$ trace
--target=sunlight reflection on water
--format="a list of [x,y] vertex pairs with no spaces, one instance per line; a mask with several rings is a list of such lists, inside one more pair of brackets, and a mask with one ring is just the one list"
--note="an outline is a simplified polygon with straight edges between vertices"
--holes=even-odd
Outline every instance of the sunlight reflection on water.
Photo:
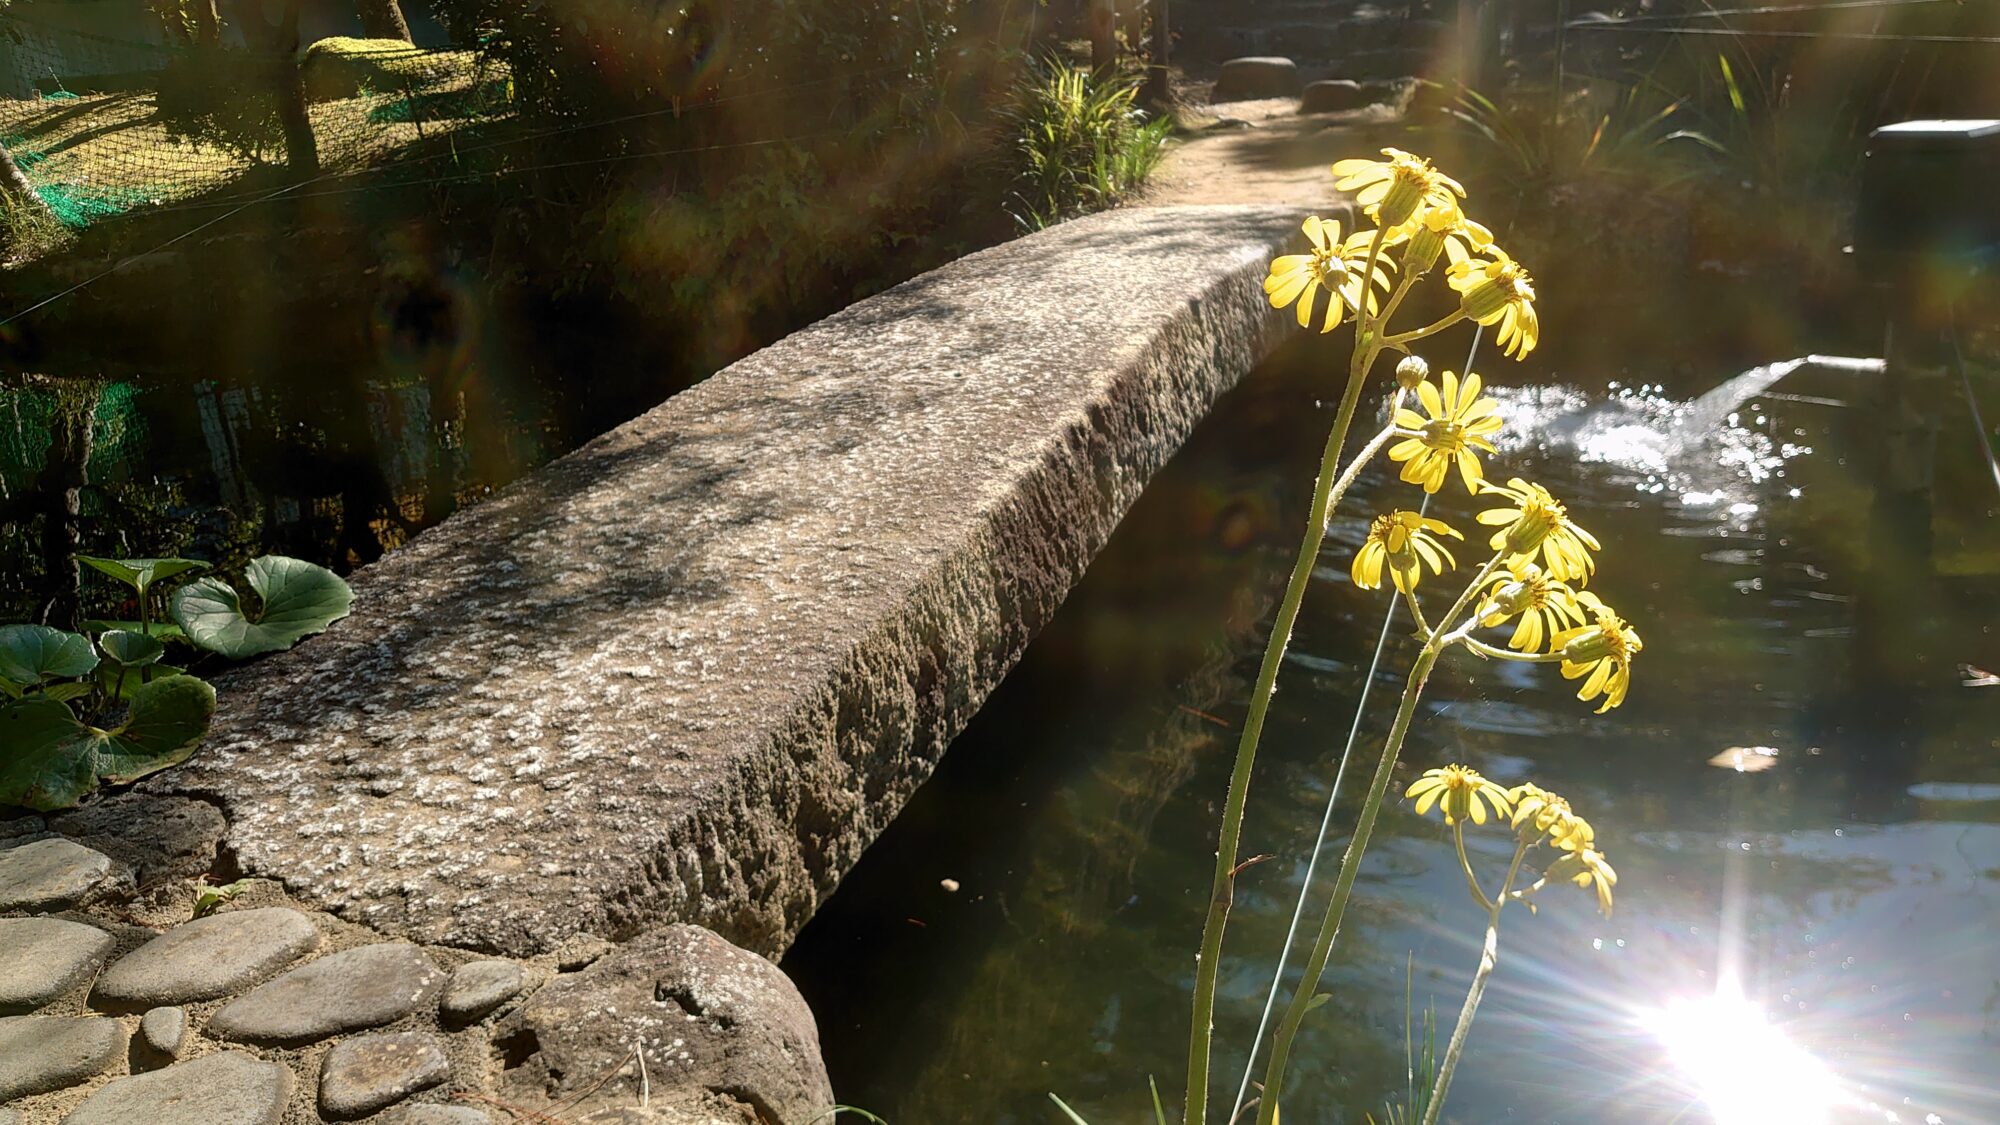
[[1822,1125],[1832,1121],[1835,1108],[1848,1101],[1835,1074],[1823,1063],[1795,1043],[1758,1006],[1745,998],[1734,978],[1725,978],[1712,995],[1674,1000],[1664,1008],[1640,1014],[1640,1024],[1661,1042],[1673,1063],[1687,1079],[1719,1125]]

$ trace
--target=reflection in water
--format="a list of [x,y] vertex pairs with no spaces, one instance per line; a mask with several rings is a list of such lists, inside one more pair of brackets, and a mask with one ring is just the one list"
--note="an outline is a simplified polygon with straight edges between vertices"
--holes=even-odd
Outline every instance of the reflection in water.
[[[1580,903],[1552,903],[1509,935],[1455,1086],[1450,1120],[1582,1123],[2000,1121],[2000,944],[2000,800],[2000,690],[1968,688],[1957,666],[2000,667],[2000,523],[1961,497],[1992,492],[1971,443],[1939,450],[1934,571],[1904,569],[1895,580],[1908,635],[1885,646],[1856,622],[1879,581],[1870,523],[1870,383],[1864,365],[1808,364],[1754,388],[1702,429],[1665,439],[1653,422],[1691,413],[1653,389],[1599,399],[1559,387],[1513,393],[1502,406],[1528,422],[1507,468],[1548,484],[1607,546],[1602,595],[1641,622],[1649,644],[1625,708],[1591,717],[1560,678],[1456,658],[1440,665],[1397,785],[1431,764],[1461,760],[1506,783],[1532,777],[1590,810],[1626,891],[1608,922]],[[839,1094],[902,1125],[1048,1121],[1051,1089],[1096,1123],[1146,1120],[1148,1075],[1172,1104],[1185,1046],[1185,1001],[1235,724],[1261,647],[1249,604],[1201,661],[1141,660],[1217,611],[1216,587],[1175,577],[1203,570],[1263,590],[1285,561],[1286,507],[1255,569],[1157,512],[1202,507],[1155,491],[1156,517],[1122,531],[1083,589],[897,823],[809,927],[787,962],[819,1012]],[[1234,1090],[1384,607],[1346,582],[1344,563],[1371,513],[1408,495],[1379,476],[1357,484],[1351,517],[1336,521],[1273,708],[1252,794],[1244,853],[1274,855],[1240,880],[1218,1006],[1218,1085]],[[1401,1087],[1405,952],[1416,958],[1415,1008],[1457,1011],[1482,926],[1438,825],[1386,812],[1356,892],[1357,941],[1343,944],[1326,986],[1335,999],[1305,1025],[1286,1120],[1358,1123]],[[1310,440],[1284,443],[1222,410],[1189,447],[1196,477],[1227,493],[1305,478],[1322,417],[1309,394],[1281,380],[1263,390]],[[1395,633],[1380,674],[1391,699],[1408,663],[1410,641]],[[1463,527],[1477,503],[1445,493],[1436,514]],[[1379,739],[1388,716],[1370,708],[1360,745]],[[963,879],[960,896],[938,895],[939,877]]]
[[1670,1001],[1665,1008],[1640,1014],[1641,1024],[1661,1041],[1674,1065],[1684,1074],[1718,1125],[1831,1125],[1835,1108],[1845,1102],[1839,1081],[1824,1063],[1799,1047],[1753,1003],[1746,999],[1734,977],[1725,977],[1711,995]]

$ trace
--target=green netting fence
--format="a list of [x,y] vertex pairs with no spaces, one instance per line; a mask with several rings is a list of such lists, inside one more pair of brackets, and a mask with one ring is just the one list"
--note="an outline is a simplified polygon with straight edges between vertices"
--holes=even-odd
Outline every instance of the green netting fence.
[[[285,167],[287,152],[270,75],[275,56],[231,42],[201,48],[178,43],[144,6],[124,0],[47,0],[6,5],[0,0],[0,140],[55,216],[72,230],[137,209],[229,195],[231,186],[260,168]],[[511,87],[503,68],[480,62],[473,51],[422,49],[394,41],[339,38],[312,42],[298,56],[321,174],[341,175],[391,165],[416,146],[472,124],[508,117]]]

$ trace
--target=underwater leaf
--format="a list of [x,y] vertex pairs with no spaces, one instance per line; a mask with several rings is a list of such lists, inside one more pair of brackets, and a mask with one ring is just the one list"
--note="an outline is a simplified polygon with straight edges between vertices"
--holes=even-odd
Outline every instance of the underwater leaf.
[[78,555],[78,561],[130,586],[143,595],[155,582],[197,569],[205,568],[208,564],[202,561],[176,558],[114,559]]
[[156,663],[164,654],[165,646],[159,638],[142,633],[122,630],[105,631],[98,638],[98,644],[105,657],[113,664],[127,668],[136,668]]
[[98,730],[79,721],[63,703],[48,698],[28,698],[0,708],[0,742],[11,750],[0,762],[0,805],[18,805],[41,811],[72,807],[102,781],[126,782],[180,762],[191,755],[208,728],[215,708],[215,692],[206,682],[182,674],[157,680],[134,691],[128,721],[113,731]]
[[0,625],[0,678],[23,687],[31,687],[50,679],[66,679],[86,675],[96,667],[98,659],[87,638],[82,635],[35,624]]
[[346,582],[327,569],[301,560],[279,556],[264,556],[250,562],[245,576],[263,604],[255,619],[245,613],[237,590],[214,578],[203,578],[174,592],[170,614],[195,645],[237,659],[285,649],[348,614],[353,596]]

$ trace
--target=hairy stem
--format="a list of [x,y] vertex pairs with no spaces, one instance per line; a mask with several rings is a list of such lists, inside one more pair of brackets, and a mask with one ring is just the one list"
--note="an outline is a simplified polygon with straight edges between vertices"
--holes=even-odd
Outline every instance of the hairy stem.
[[1421,1125],[1435,1125],[1487,983],[1497,962],[1497,935],[1500,913],[1508,899],[1508,891],[1520,868],[1529,845],[1525,841],[1518,844],[1509,872],[1499,892],[1487,906],[1488,918],[1481,958],[1439,1068]]
[[1385,234],[1378,227],[1362,270],[1361,304],[1356,308],[1355,342],[1346,386],[1322,455],[1311,506],[1298,554],[1279,606],[1244,721],[1224,807],[1209,905],[1196,966],[1184,1119],[1187,1125],[1203,1125],[1206,1119],[1216,985],[1249,784],[1261,735],[1285,652],[1314,569],[1335,497],[1340,458],[1367,375],[1381,349],[1381,323],[1365,313],[1368,286]]

